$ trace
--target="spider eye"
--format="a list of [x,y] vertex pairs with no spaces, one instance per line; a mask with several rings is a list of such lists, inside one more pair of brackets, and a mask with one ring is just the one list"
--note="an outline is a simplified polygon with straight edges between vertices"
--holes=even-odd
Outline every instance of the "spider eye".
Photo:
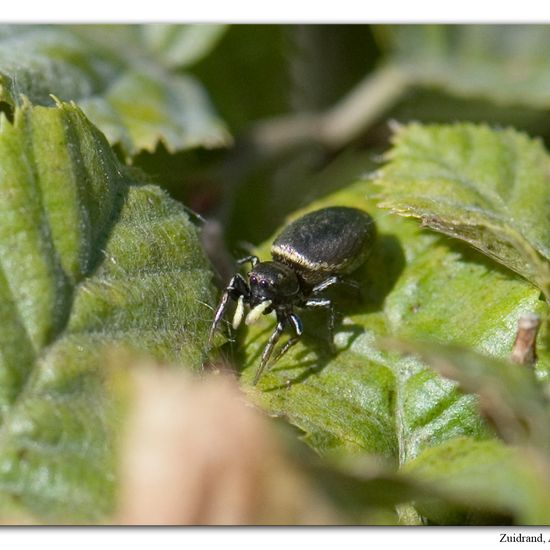
[[260,286],[263,288],[267,288],[268,284],[267,280],[264,279],[260,281]]
[[249,278],[250,284],[257,284],[258,281],[256,277],[254,276],[252,276]]

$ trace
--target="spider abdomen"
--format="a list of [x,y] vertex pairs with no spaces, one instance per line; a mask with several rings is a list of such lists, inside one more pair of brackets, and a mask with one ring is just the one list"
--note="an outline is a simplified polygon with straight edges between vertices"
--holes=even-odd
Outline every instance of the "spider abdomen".
[[274,241],[271,248],[271,253],[274,259],[292,267],[307,284],[316,284],[328,276],[351,273],[363,263],[371,251],[376,235],[374,220],[364,211],[348,207],[330,207],[309,213],[289,224]]

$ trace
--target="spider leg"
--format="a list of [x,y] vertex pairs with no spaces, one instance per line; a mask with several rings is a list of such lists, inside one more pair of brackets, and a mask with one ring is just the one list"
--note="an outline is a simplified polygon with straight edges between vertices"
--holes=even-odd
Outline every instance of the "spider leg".
[[210,347],[213,336],[218,325],[226,309],[229,298],[236,300],[243,296],[246,303],[249,297],[250,291],[248,285],[244,279],[240,274],[236,274],[231,280],[223,293],[215,314],[214,319],[210,328],[207,347]]
[[337,276],[331,276],[312,288],[311,293],[315,295],[324,290],[335,284],[342,282],[342,280]]
[[253,381],[253,385],[255,385],[259,379],[270,357],[274,347],[280,338],[284,330],[285,326],[285,318],[281,316],[278,319],[277,324],[268,341],[263,351],[261,356],[260,365],[256,373]]
[[324,308],[328,310],[328,323],[327,323],[329,335],[329,344],[331,351],[333,354],[335,350],[334,345],[334,336],[335,314],[333,303],[330,299],[315,298],[311,298],[305,302],[305,307],[312,308]]
[[295,332],[295,336],[291,337],[279,351],[275,356],[272,361],[274,363],[278,360],[293,346],[299,341],[303,333],[303,329],[301,321],[299,317],[292,312],[288,317],[288,318]]
[[364,301],[363,289],[356,281],[347,279],[343,279],[338,276],[331,276],[326,279],[317,285],[313,287],[311,291],[311,295],[315,296],[320,293],[324,290],[336,284],[340,284],[345,285],[354,289],[360,302]]
[[338,276],[331,276],[326,279],[317,285],[311,290],[311,294],[315,295],[332,286],[336,284],[341,284],[349,286],[355,289],[359,292],[361,291],[360,285],[355,281],[347,279],[343,279]]
[[254,255],[250,255],[245,257],[238,260],[237,261],[237,265],[241,265],[248,262],[252,263],[251,264],[254,268],[259,261],[259,258]]

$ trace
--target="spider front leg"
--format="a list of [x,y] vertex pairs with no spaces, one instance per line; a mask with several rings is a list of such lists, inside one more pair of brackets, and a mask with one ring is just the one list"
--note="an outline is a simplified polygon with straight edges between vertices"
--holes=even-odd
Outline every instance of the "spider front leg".
[[259,259],[257,256],[253,255],[249,255],[249,256],[237,260],[237,265],[242,265],[248,262],[250,262],[253,268],[259,263]]
[[299,341],[303,333],[303,329],[301,321],[299,317],[293,313],[288,315],[288,320],[292,326],[295,332],[295,336],[291,337],[280,350],[273,359],[273,364],[277,361],[293,346]]
[[243,312],[242,310],[243,306],[242,302],[249,302],[250,290],[248,284],[240,274],[236,274],[231,280],[223,293],[215,314],[210,330],[208,340],[208,348],[210,346],[213,336],[218,325],[225,312],[229,298],[239,301],[233,322],[234,328],[236,322],[242,319]]
[[334,353],[335,351],[334,340],[334,336],[335,314],[334,307],[332,301],[328,299],[316,298],[312,298],[307,300],[304,307],[313,308],[323,308],[328,310],[328,323],[327,323],[329,335],[329,344],[331,352]]
[[278,315],[277,324],[268,341],[263,351],[261,356],[260,365],[257,371],[253,380],[252,384],[255,385],[259,379],[270,357],[274,347],[280,338],[284,330],[285,326],[285,319],[282,315]]

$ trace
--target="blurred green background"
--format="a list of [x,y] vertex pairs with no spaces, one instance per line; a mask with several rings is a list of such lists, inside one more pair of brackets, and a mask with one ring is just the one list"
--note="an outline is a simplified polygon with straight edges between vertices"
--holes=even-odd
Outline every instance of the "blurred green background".
[[206,89],[217,113],[226,123],[234,141],[230,148],[211,150],[201,148],[170,155],[161,143],[154,152],[140,153],[133,161],[152,175],[175,196],[205,216],[221,219],[230,251],[238,255],[247,244],[258,244],[271,235],[288,213],[364,175],[366,164],[376,170],[380,153],[386,149],[391,132],[388,123],[473,121],[498,127],[511,125],[547,140],[550,136],[550,65],[545,54],[550,43],[550,27],[531,25],[407,25],[391,26],[369,25],[231,25],[222,30],[208,52],[184,70],[196,76]]

